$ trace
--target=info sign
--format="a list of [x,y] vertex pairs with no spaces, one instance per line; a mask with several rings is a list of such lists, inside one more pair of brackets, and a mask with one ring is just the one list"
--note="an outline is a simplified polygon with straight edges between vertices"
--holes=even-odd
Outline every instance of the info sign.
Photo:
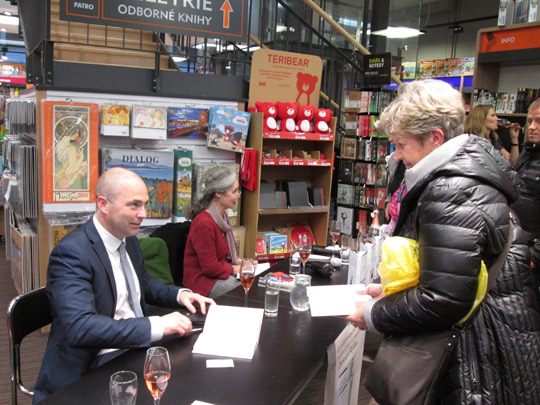
[[381,54],[374,54],[364,55],[364,65],[365,83],[371,85],[385,85],[391,83],[391,53],[383,53]]
[[80,1],[68,0],[60,0],[60,16],[61,20],[138,29],[143,30],[207,37],[245,43],[247,39],[247,20],[249,0],[84,0]]

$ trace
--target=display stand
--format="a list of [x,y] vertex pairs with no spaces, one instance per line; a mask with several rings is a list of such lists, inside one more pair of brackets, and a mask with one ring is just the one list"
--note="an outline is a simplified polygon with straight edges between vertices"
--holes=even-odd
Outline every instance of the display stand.
[[[255,149],[259,155],[257,190],[251,191],[245,190],[243,196],[242,223],[246,229],[245,255],[263,261],[287,257],[288,253],[256,255],[256,240],[259,232],[274,230],[277,227],[286,227],[293,223],[303,223],[309,225],[315,239],[312,243],[325,246],[327,234],[332,175],[332,162],[336,119],[332,118],[330,125],[333,134],[305,133],[263,133],[263,113],[252,113],[250,132],[248,139],[248,147]],[[262,181],[274,184],[278,180],[283,180],[305,182],[309,186],[322,189],[325,200],[323,206],[314,206],[303,208],[261,209],[260,185]],[[290,150],[296,157],[303,151],[319,152],[320,158],[316,159],[294,157],[288,158],[276,158],[264,157],[263,152],[275,150]]]
[[[169,138],[165,140],[135,139],[128,137],[108,137],[99,135],[99,148],[108,147],[160,149],[174,149],[179,147],[192,149],[195,163],[238,163],[239,155],[232,152],[206,148],[206,138]],[[73,91],[35,90],[28,90],[25,95],[34,97],[36,104],[36,129],[37,167],[44,168],[43,139],[44,126],[42,118],[44,113],[41,100],[74,103],[90,103],[101,104],[122,103],[132,105],[141,103],[141,98],[133,95],[97,93],[78,93]],[[53,246],[49,232],[49,224],[43,208],[44,207],[43,190],[44,186],[42,176],[38,174],[37,179],[38,216],[37,221],[39,251],[38,256],[39,269],[32,269],[39,272],[39,277],[34,274],[34,280],[38,280],[40,285],[45,285],[47,278],[47,269],[50,251]],[[187,105],[207,108],[213,105],[222,105],[243,109],[243,104],[236,102],[230,102],[211,100],[198,100],[163,97],[145,97],[144,104],[149,105],[155,104],[179,107]],[[181,220],[174,217],[161,219],[161,224]],[[78,206],[71,204],[70,209],[65,211],[79,212]],[[83,204],[82,211],[88,211],[87,204]],[[160,225],[146,221],[146,225]]]

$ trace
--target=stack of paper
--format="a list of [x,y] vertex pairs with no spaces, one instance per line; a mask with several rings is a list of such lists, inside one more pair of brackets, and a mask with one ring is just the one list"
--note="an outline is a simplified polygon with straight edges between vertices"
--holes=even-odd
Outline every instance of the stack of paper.
[[252,359],[258,344],[263,317],[264,313],[264,309],[241,307],[237,307],[218,305],[212,305],[209,309],[204,326],[204,330],[198,338],[193,348],[193,353],[199,354],[248,359]]

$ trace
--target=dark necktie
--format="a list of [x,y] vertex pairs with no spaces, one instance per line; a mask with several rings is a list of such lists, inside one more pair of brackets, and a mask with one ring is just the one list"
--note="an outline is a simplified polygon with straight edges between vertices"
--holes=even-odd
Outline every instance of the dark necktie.
[[122,242],[118,249],[120,256],[121,266],[123,270],[127,284],[128,290],[129,300],[136,317],[143,317],[142,308],[141,310],[140,302],[136,299],[137,295],[133,275],[129,263],[127,255],[125,246],[125,242]]

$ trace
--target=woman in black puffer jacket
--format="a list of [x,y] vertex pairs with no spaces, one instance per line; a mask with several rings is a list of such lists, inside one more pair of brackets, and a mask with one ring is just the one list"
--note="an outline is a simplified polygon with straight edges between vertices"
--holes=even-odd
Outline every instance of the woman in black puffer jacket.
[[[460,135],[465,117],[461,95],[445,83],[431,80],[411,82],[400,90],[400,94],[381,115],[378,130],[389,135],[396,146],[395,157],[402,159],[407,169],[405,176],[407,193],[402,202],[399,219],[394,235],[418,240],[420,269],[418,285],[385,297],[380,296],[364,304],[349,318],[354,325],[387,334],[412,334],[417,332],[448,329],[463,318],[471,309],[477,293],[481,261],[489,268],[504,249],[508,236],[510,213],[509,204],[517,199],[514,174],[508,164],[487,141],[473,135]],[[540,315],[536,312],[526,239],[517,225],[510,252],[496,282],[461,335],[453,354],[452,364],[440,403],[451,404],[540,404],[540,385],[537,381],[540,374]]]

